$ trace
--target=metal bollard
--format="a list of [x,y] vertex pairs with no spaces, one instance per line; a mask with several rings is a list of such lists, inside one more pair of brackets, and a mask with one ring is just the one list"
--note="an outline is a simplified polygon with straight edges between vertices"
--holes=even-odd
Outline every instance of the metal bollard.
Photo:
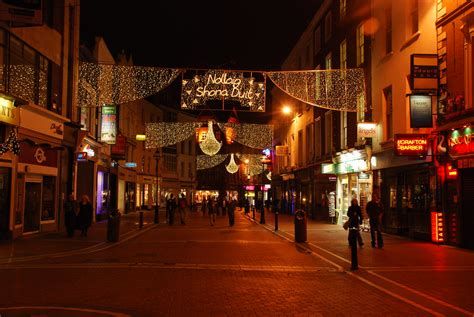
[[253,220],[255,220],[255,208],[256,207],[252,206]]
[[275,231],[278,231],[279,226],[278,221],[278,216],[279,214],[277,210],[275,213]]
[[159,223],[159,206],[157,205],[155,205],[154,214],[154,223],[157,224]]
[[140,211],[139,214],[139,228],[142,229],[143,227],[144,212],[142,211]]

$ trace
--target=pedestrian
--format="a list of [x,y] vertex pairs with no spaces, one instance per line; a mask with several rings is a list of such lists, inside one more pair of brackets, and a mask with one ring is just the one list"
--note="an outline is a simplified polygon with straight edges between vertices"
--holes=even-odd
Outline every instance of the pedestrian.
[[353,198],[351,202],[351,205],[348,210],[348,229],[349,231],[348,238],[351,249],[351,270],[357,270],[358,268],[357,248],[357,244],[359,228],[360,224],[362,224],[362,215],[360,207],[359,207],[357,199]]
[[67,201],[66,201],[64,205],[65,215],[65,224],[68,238],[69,237],[73,237],[76,226],[77,210],[77,203],[73,194],[70,194]]
[[214,226],[216,220],[217,204],[216,199],[215,197],[211,197],[209,202],[208,205],[208,210],[210,222],[211,227],[212,226]]
[[203,216],[205,216],[207,207],[208,201],[206,196],[204,196],[201,204],[201,209]]
[[186,198],[184,194],[181,194],[181,196],[179,199],[178,206],[178,210],[180,217],[180,221],[182,225],[185,225],[186,215],[186,210],[188,206]]
[[248,198],[245,201],[244,207],[244,211],[245,215],[248,215],[250,212],[250,202]]
[[232,198],[229,203],[228,206],[228,210],[229,226],[232,227],[234,226],[235,218],[235,209],[237,205],[237,202],[235,198]]
[[77,218],[81,232],[81,236],[87,237],[88,228],[91,226],[93,217],[93,210],[92,205],[88,196],[84,194],[85,195],[82,195],[81,201],[79,207],[79,212]]
[[383,212],[383,207],[377,194],[374,193],[371,201],[367,204],[366,209],[369,216],[370,229],[371,235],[371,244],[374,249],[378,245],[378,248],[383,248],[384,242],[383,244],[383,239],[381,231],[381,227]]
[[170,194],[170,197],[168,201],[169,211],[169,225],[173,225],[174,223],[174,217],[177,205],[176,199],[173,194]]

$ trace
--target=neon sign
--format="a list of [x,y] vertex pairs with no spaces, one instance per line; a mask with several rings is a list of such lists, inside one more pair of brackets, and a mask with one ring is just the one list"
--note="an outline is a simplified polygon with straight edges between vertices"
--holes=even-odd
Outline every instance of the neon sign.
[[458,130],[453,130],[450,134],[448,139],[448,143],[449,153],[451,156],[455,156],[474,153],[474,142],[471,142],[472,134],[472,130],[470,126],[463,128],[462,131]]
[[395,137],[395,143],[394,141],[395,149],[395,155],[412,156],[423,156],[427,155],[428,149],[428,140],[426,134],[397,134]]
[[444,226],[443,213],[439,212],[431,212],[431,233],[432,241],[437,243],[444,242]]

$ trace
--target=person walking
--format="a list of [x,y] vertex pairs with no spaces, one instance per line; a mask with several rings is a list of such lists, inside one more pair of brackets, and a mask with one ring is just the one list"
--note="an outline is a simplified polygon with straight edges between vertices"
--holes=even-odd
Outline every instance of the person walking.
[[178,206],[178,210],[180,217],[180,221],[182,225],[185,225],[186,215],[186,210],[188,206],[186,198],[184,194],[181,194],[181,196],[179,199]]
[[88,196],[84,194],[85,195],[82,195],[81,201],[79,207],[79,212],[77,218],[81,232],[81,236],[87,237],[88,228],[91,226],[93,217],[93,210],[92,205]]
[[170,194],[170,197],[168,202],[169,210],[169,225],[173,225],[174,223],[174,217],[177,205],[176,199],[173,194]]
[[359,228],[360,224],[362,224],[362,217],[361,208],[359,207],[357,199],[353,198],[351,202],[351,205],[348,210],[347,214],[349,218],[348,221],[348,231],[349,229],[348,238],[351,249],[351,270],[358,270],[357,244]]
[[208,210],[210,222],[211,227],[212,226],[214,226],[216,220],[217,204],[215,197],[211,197],[208,203]]
[[70,194],[67,201],[66,201],[64,205],[65,215],[65,224],[68,238],[69,237],[73,237],[76,226],[77,210],[77,203],[75,199],[73,194]]
[[235,198],[231,198],[230,202],[228,204],[228,210],[229,226],[232,227],[234,226],[235,218],[235,209],[237,205],[237,201]]
[[383,207],[377,194],[373,194],[372,200],[367,204],[366,209],[369,216],[370,229],[371,237],[371,244],[374,249],[377,245],[379,248],[383,248],[384,242],[383,244],[383,239],[381,231],[381,227],[383,212]]
[[208,202],[207,198],[204,196],[202,200],[201,206],[201,210],[204,217],[205,216],[207,208]]
[[245,215],[248,215],[250,212],[250,202],[248,198],[245,201],[244,207],[244,211]]

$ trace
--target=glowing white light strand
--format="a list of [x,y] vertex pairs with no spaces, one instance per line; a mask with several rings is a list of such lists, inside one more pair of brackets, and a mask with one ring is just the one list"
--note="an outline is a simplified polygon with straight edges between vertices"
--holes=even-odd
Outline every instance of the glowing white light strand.
[[214,134],[213,127],[213,122],[209,120],[208,125],[208,129],[205,140],[201,142],[200,141],[199,145],[203,153],[212,156],[218,153],[222,146],[222,142],[217,141]]
[[195,130],[201,126],[202,124],[198,122],[161,122],[157,123],[146,123],[146,136],[145,147],[148,149],[154,149],[171,145],[181,142],[189,138],[195,134]]
[[233,140],[244,145],[252,148],[261,149],[267,148],[272,146],[273,138],[273,125],[257,124],[251,124],[229,123],[218,123],[219,128],[223,131],[226,131],[226,127],[233,128],[235,133],[233,135]]
[[79,107],[90,107],[101,106],[105,104],[119,104],[141,99],[154,94],[165,88],[178,76],[181,71],[177,69],[152,67],[102,64],[82,62],[80,65],[79,76],[79,81],[78,103]]
[[239,169],[239,167],[236,163],[234,159],[234,155],[232,152],[231,156],[230,161],[228,165],[226,165],[226,169],[229,173],[233,174],[237,172]]
[[199,170],[208,169],[216,166],[222,163],[228,156],[228,154],[219,154],[212,156],[204,155],[200,155],[196,156],[196,169]]
[[282,90],[294,98],[311,105],[333,110],[355,112],[357,111],[357,99],[365,101],[365,79],[363,69],[335,69],[333,70],[290,71],[272,72],[266,72],[267,76]]
[[244,162],[248,159],[247,167],[248,173],[252,176],[261,174],[263,171],[262,163],[261,161],[262,155],[260,154],[237,154],[237,156],[240,160]]

